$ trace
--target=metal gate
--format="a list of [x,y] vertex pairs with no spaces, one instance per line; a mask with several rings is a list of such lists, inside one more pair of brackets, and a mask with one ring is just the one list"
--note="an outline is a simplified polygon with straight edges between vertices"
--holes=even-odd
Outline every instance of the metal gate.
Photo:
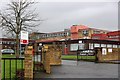
[[34,73],[37,72],[41,71],[42,70],[43,70],[42,57],[42,47],[40,47],[39,50],[40,51],[34,52],[33,58],[34,64],[33,62],[33,67]]

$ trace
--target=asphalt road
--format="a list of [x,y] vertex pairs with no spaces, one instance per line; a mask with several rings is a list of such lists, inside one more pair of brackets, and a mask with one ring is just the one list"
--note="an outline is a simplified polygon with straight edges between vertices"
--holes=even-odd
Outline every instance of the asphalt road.
[[86,62],[80,61],[76,62],[78,61],[63,60],[62,63],[62,65],[60,66],[52,66],[51,69],[51,74],[47,74],[43,72],[36,72],[34,76],[36,78],[118,78],[118,64],[112,64],[102,63]]

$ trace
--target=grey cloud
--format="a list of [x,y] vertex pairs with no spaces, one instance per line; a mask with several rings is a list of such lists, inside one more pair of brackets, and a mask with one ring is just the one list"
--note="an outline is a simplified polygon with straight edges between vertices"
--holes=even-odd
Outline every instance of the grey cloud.
[[[62,3],[58,3],[52,2],[54,3],[40,3],[39,6],[40,4],[39,11],[40,15],[44,18],[46,18],[48,19],[44,22],[43,23],[40,27],[40,31],[50,32],[53,31],[59,31],[64,29],[65,28],[69,28],[74,24],[82,24],[87,25],[91,27],[103,29],[112,30],[116,30],[118,26],[117,23],[118,25],[117,16],[118,18],[117,9],[118,11],[117,3],[111,2],[100,2],[98,3],[94,2],[80,3],[82,2],[77,3],[73,2],[75,3],[68,3],[70,2]],[[50,28],[48,29],[43,29],[45,28]]]
[[110,30],[117,30],[118,26],[118,7],[117,2],[41,2],[36,5],[33,7],[37,7],[36,12],[39,13],[40,17],[44,20],[40,26],[38,26],[39,31],[44,32],[60,31],[66,29],[64,28],[69,28],[74,24],[81,24],[89,26],[95,28],[105,29]]

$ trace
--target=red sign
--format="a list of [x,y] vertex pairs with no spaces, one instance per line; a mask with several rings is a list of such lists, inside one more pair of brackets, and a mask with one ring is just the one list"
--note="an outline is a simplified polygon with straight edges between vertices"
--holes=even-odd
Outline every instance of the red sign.
[[28,44],[28,40],[21,40],[21,42],[20,40],[21,44]]

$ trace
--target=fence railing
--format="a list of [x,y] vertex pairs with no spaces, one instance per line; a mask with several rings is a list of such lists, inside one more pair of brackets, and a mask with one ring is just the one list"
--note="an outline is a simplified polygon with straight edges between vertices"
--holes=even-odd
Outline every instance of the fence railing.
[[24,68],[24,58],[2,58],[2,80],[6,80],[7,79],[12,80],[16,80],[17,78],[17,71],[19,70],[23,70]]

